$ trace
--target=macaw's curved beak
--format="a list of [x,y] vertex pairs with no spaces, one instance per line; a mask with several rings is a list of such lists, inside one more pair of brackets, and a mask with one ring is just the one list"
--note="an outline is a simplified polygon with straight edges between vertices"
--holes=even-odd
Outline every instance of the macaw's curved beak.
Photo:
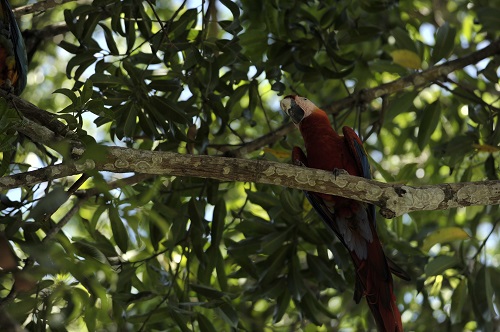
[[297,104],[293,98],[291,98],[287,97],[280,102],[280,106],[285,113],[290,116],[290,117],[294,124],[297,124],[301,122],[304,117],[305,114],[301,107]]

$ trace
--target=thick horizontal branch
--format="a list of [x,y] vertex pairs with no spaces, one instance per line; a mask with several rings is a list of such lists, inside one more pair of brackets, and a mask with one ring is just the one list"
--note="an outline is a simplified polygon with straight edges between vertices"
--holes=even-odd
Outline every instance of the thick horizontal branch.
[[398,184],[393,185],[343,174],[336,177],[330,172],[263,160],[251,160],[200,155],[183,155],[175,153],[138,150],[126,148],[109,147],[104,158],[88,159],[80,162],[47,167],[39,170],[8,176],[0,178],[0,190],[12,189],[23,186],[29,186],[52,179],[60,178],[89,171],[131,172],[147,174],[208,178],[224,181],[237,181],[276,185],[346,197],[374,204],[382,208],[381,213],[389,219],[412,211],[445,209],[477,205],[491,205],[500,203],[500,181],[490,181],[415,187]]

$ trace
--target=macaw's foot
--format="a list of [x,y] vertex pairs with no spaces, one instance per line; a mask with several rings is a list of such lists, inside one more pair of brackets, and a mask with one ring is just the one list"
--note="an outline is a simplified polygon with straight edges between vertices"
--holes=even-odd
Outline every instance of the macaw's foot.
[[342,169],[338,169],[336,167],[333,171],[333,174],[335,177],[336,180],[338,176],[343,175],[349,175],[349,174],[346,170]]
[[294,161],[293,159],[293,164],[297,166],[305,167],[305,165],[301,160],[295,159]]
[[7,80],[3,81],[0,87],[1,89],[5,91],[10,95],[10,94],[14,94],[15,90],[13,85],[10,79],[5,79]]

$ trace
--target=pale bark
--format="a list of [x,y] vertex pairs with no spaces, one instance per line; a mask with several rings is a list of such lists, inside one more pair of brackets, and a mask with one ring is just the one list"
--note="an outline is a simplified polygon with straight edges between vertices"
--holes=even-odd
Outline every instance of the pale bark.
[[98,158],[93,159],[87,158],[76,163],[72,162],[48,167],[33,171],[0,178],[0,190],[6,190],[24,186],[31,186],[41,182],[61,178],[86,172],[105,171],[118,173],[131,172],[169,176],[179,176],[208,178],[223,181],[231,181],[250,182],[275,185],[341,196],[374,204],[382,208],[381,213],[387,218],[392,218],[412,211],[437,210],[477,205],[491,205],[500,203],[500,181],[489,181],[419,186],[409,186],[401,184],[389,184],[343,174],[335,176],[332,172],[261,160],[252,160],[201,155],[185,155],[169,152],[147,151],[127,148],[109,147],[103,149]]

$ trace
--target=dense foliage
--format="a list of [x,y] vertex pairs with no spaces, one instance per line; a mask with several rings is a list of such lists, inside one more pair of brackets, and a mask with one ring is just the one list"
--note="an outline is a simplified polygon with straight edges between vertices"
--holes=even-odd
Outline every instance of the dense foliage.
[[[499,1],[288,0],[177,1],[96,0],[61,4],[42,13],[25,14],[20,21],[21,30],[46,29],[32,54],[27,87],[21,97],[53,113],[86,144],[88,158],[99,158],[99,145],[119,145],[137,149],[256,158],[289,162],[291,147],[304,144],[297,130],[258,145],[256,140],[290,122],[278,108],[283,94],[301,94],[328,110],[339,100],[439,64],[474,53],[500,38]],[[325,227],[299,191],[276,186],[220,182],[199,178],[137,176],[94,172],[86,182],[66,193],[79,177],[50,180],[42,184],[1,192],[1,225],[23,269],[23,279],[7,272],[0,278],[0,297],[8,298],[14,281],[25,280],[25,285],[1,306],[13,319],[30,330],[172,330],[177,331],[284,330],[374,329],[374,323],[365,302],[353,303],[354,272],[347,252]],[[498,179],[500,90],[498,80],[499,54],[444,76],[371,100],[361,100],[331,115],[333,127],[352,126],[365,140],[376,180],[417,185]],[[395,279],[395,290],[405,328],[412,331],[498,329],[500,301],[498,206],[482,206],[442,211],[422,211],[390,220],[378,219],[378,230],[388,255],[413,277],[411,283]],[[0,120],[3,176],[59,163],[72,158],[64,147],[54,150],[7,129],[17,113],[3,105]],[[52,235],[58,222],[69,219],[68,225]],[[60,29],[53,23],[63,23],[67,32],[59,35]]]

